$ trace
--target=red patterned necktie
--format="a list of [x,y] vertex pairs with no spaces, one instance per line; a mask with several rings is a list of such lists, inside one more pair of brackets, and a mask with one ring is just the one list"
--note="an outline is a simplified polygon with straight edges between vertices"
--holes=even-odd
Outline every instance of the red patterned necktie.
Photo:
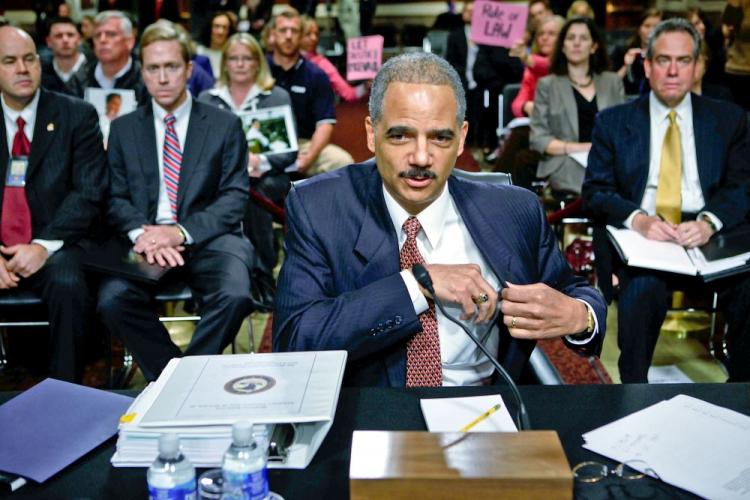
[[165,137],[163,151],[163,165],[165,185],[167,194],[170,204],[173,220],[177,222],[177,198],[182,157],[179,140],[174,127],[176,119],[174,115],[169,114],[164,117],[165,127]]
[[[418,316],[423,329],[412,337],[407,344],[407,364],[406,387],[431,386],[442,386],[442,371],[439,335],[434,302],[429,300],[429,309]],[[416,217],[410,216],[404,223],[402,227],[407,236],[406,240],[400,252],[400,265],[402,270],[410,268],[416,264],[423,264],[424,260],[418,249],[416,242],[416,236],[422,228],[420,222]]]
[[[2,218],[0,222],[0,238],[5,246],[30,243],[32,235],[32,223],[31,214],[24,186],[6,186],[4,188],[2,207]],[[11,152],[12,156],[20,156],[29,157],[31,144],[24,132],[25,121],[19,116],[17,120],[18,130],[14,138]]]

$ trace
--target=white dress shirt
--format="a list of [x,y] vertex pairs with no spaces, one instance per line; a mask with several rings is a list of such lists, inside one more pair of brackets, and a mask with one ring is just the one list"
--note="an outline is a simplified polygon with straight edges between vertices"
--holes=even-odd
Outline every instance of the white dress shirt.
[[[422,227],[416,238],[417,246],[425,262],[429,264],[475,264],[479,266],[483,277],[493,289],[499,290],[499,280],[478,249],[454,203],[448,189],[444,188],[437,199],[416,216]],[[436,307],[436,314],[439,334],[444,386],[476,385],[493,374],[493,366],[461,329],[447,318]],[[495,316],[489,323],[475,324],[470,320],[462,322],[492,353],[499,352],[499,332],[495,320],[500,313],[499,305]],[[399,250],[406,241],[406,234],[401,227],[410,215],[383,187],[386,206],[398,237]],[[428,309],[429,305],[410,270],[402,270],[401,275],[409,292],[416,314],[420,314]],[[459,318],[463,311],[459,305],[445,303],[446,310],[453,316]],[[584,345],[598,333],[598,324],[594,334],[586,340],[573,342]]]
[[[4,118],[8,156],[11,157],[13,143],[15,136],[18,131],[17,118],[22,117],[25,123],[24,128],[24,132],[30,143],[33,143],[34,130],[40,93],[38,89],[32,100],[24,109],[19,112],[12,109],[5,104],[4,95],[0,101]],[[63,240],[47,240],[33,239],[31,243],[37,243],[45,248],[50,256],[57,251],[63,246]]]
[[[164,119],[169,113],[152,99],[158,164],[159,180],[159,193],[157,205],[156,224],[163,224],[167,225],[175,223],[173,217],[164,179],[163,156],[163,150],[166,128]],[[192,106],[192,97],[187,92],[187,99],[172,113],[175,117],[175,131],[179,140],[180,149],[184,154],[186,138]],[[133,243],[144,231],[139,227],[128,232],[129,237]],[[182,226],[178,224],[186,236],[186,243],[191,244],[193,239]]]
[[85,54],[79,53],[76,63],[71,67],[70,71],[66,72],[61,69],[57,63],[58,62],[53,58],[53,69],[63,82],[67,83],[70,79],[79,69],[86,61]]
[[[698,213],[705,205],[698,170],[693,123],[693,115],[691,94],[688,93],[674,109],[676,113],[676,121],[680,131],[682,168],[681,189],[682,204],[681,211],[687,213]],[[670,123],[669,114],[672,109],[666,106],[651,92],[649,98],[650,124],[650,152],[649,171],[645,190],[640,206],[642,210],[634,211],[627,219],[624,225],[628,228],[632,228],[632,219],[639,213],[645,213],[649,215],[656,215],[656,198],[664,139]],[[717,228],[721,229],[722,223],[715,215],[709,212],[702,212],[698,215],[708,215]]]

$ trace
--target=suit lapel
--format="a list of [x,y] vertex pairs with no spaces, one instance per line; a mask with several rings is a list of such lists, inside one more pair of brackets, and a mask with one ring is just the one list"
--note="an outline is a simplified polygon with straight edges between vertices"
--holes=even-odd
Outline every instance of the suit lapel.
[[649,99],[648,94],[639,99],[636,103],[633,119],[627,121],[625,143],[633,145],[626,150],[632,155],[623,162],[627,167],[633,169],[633,174],[631,178],[634,183],[633,191],[634,195],[633,200],[639,203],[643,198],[648,178],[649,171],[650,145],[650,126]]
[[153,221],[156,213],[158,201],[160,177],[159,179],[158,156],[157,145],[155,131],[153,109],[150,103],[138,109],[139,121],[143,125],[136,128],[134,132],[136,139],[136,147],[142,171],[148,191],[148,215],[149,220]]
[[558,87],[562,95],[562,100],[566,115],[568,119],[570,127],[573,132],[573,137],[578,137],[579,132],[577,106],[576,106],[574,90],[570,82],[567,77],[557,76]]
[[26,176],[27,180],[32,178],[44,158],[51,143],[54,137],[61,125],[57,121],[58,119],[59,109],[50,102],[49,96],[46,91],[41,90],[38,103],[28,168]]
[[710,154],[711,151],[721,151],[721,146],[716,139],[721,136],[714,115],[708,112],[705,108],[703,100],[692,94],[689,95],[692,100],[694,142],[696,154],[696,163],[701,187],[704,198],[708,196],[709,192],[708,186],[711,180],[720,178],[720,174],[713,172],[717,166],[714,155]]
[[177,207],[177,213],[181,214],[181,208],[187,195],[187,191],[190,185],[190,179],[200,162],[205,140],[208,133],[208,125],[206,122],[206,117],[202,110],[201,104],[193,100],[185,143],[181,145],[182,151],[182,162],[180,170],[180,176],[178,188]]

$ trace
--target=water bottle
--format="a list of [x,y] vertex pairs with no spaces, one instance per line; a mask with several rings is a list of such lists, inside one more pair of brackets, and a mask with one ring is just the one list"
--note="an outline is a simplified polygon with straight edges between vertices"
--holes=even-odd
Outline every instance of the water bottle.
[[232,443],[223,457],[222,472],[224,482],[222,500],[263,500],[269,498],[269,493],[267,469],[267,451],[254,439],[252,423],[245,421],[234,423],[232,430]]
[[148,470],[147,478],[150,500],[197,500],[195,470],[191,463],[180,451],[178,434],[172,433],[165,433],[160,436],[158,444],[159,455]]

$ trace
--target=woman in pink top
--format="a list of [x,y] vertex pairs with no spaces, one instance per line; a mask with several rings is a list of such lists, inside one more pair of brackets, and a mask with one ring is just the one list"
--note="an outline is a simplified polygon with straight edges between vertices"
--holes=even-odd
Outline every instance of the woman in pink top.
[[539,27],[531,53],[527,53],[524,45],[512,47],[511,54],[521,59],[525,66],[520,91],[512,103],[511,108],[514,117],[530,116],[533,109],[533,101],[538,80],[549,74],[550,62],[550,56],[554,48],[557,37],[561,28],[565,21],[561,16],[551,16],[544,20]]
[[305,58],[319,67],[328,77],[331,83],[333,92],[346,102],[352,102],[357,100],[366,94],[366,90],[364,85],[360,85],[353,87],[343,78],[331,61],[321,54],[317,54],[317,47],[319,39],[319,28],[317,22],[313,19],[303,15],[303,36],[301,42],[301,49]]

